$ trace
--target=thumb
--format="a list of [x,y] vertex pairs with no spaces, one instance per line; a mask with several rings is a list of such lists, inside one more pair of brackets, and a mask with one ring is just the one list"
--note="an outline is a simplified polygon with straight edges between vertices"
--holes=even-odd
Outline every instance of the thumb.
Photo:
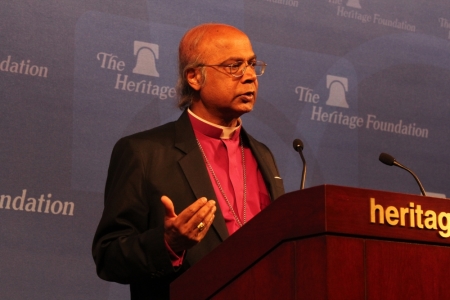
[[168,218],[172,218],[177,217],[176,212],[175,214],[173,202],[172,203],[171,199],[166,196],[162,196],[161,199],[161,201],[165,209],[165,217]]

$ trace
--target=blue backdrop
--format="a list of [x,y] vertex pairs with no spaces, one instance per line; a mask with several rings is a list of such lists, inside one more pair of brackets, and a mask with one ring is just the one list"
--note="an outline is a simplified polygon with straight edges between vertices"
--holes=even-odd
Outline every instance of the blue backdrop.
[[91,241],[102,211],[103,191],[110,154],[114,143],[122,136],[153,127],[178,118],[175,92],[178,42],[187,29],[203,22],[222,22],[237,26],[249,35],[259,59],[268,64],[265,75],[259,78],[260,88],[255,111],[243,117],[244,126],[253,136],[267,144],[274,152],[287,192],[299,189],[302,163],[291,142],[296,138],[303,139],[308,167],[306,188],[324,183],[416,194],[420,192],[412,177],[402,170],[385,166],[377,160],[380,152],[388,152],[417,173],[427,191],[443,197],[450,195],[450,169],[448,128],[450,124],[450,5],[449,1],[391,0],[208,0],[161,1],[155,0],[59,0],[24,0],[10,1],[0,0],[0,298],[6,299],[129,299],[127,287],[102,281],[96,277],[94,264],[90,253]]

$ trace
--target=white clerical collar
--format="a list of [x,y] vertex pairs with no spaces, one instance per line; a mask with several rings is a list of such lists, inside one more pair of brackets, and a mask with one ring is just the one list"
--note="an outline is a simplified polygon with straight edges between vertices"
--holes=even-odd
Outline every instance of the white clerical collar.
[[201,118],[194,113],[188,108],[188,113],[195,118],[200,121],[213,127],[221,129],[222,131],[220,138],[223,139],[230,139],[233,135],[235,131],[241,127],[242,123],[241,119],[239,117],[237,126],[233,127],[228,127],[215,124]]

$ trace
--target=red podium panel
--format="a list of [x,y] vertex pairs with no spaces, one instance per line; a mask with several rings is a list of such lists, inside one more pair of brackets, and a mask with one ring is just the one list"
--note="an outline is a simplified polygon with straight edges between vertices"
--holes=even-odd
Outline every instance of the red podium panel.
[[450,286],[446,281],[450,260],[450,200],[355,188],[324,185],[283,195],[234,234],[207,256],[171,284],[171,299],[380,299],[450,299]]

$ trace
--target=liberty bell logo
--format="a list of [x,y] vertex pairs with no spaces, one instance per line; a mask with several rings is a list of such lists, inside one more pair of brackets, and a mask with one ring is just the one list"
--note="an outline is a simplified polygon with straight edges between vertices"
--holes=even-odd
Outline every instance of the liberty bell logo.
[[146,75],[155,77],[159,77],[159,74],[156,68],[156,61],[159,57],[159,45],[155,44],[138,41],[134,41],[134,55],[137,57],[136,61],[136,65],[132,72],[136,74]]
[[361,9],[361,6],[359,0],[350,0],[347,2],[347,6],[349,7]]
[[348,79],[344,77],[340,77],[331,75],[327,75],[326,85],[329,90],[329,96],[327,102],[326,100],[326,105],[339,107],[346,108],[350,108],[346,100],[346,93],[348,90]]

